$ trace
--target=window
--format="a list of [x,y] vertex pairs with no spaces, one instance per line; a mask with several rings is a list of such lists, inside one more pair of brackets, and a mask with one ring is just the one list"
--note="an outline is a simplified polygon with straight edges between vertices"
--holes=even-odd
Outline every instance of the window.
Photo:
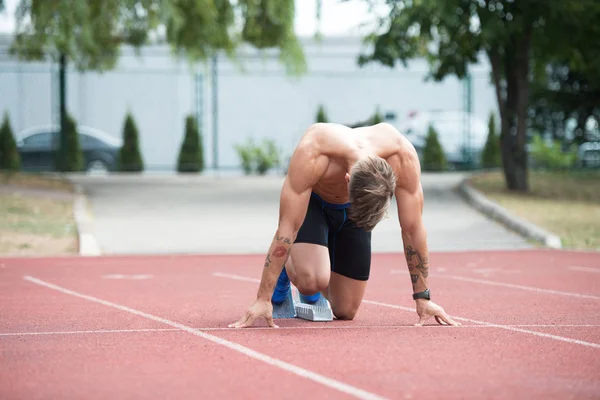
[[97,139],[89,135],[84,134],[80,134],[79,136],[81,143],[81,145],[86,147],[89,148],[94,148],[105,147],[104,143]]
[[49,133],[38,133],[40,134],[35,134],[28,137],[23,140],[24,147],[44,148],[48,148],[48,149],[52,147],[52,135]]

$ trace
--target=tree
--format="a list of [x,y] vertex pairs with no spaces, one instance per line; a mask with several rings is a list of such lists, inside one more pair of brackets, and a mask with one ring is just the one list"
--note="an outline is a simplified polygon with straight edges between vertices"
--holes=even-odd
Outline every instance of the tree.
[[447,160],[442,146],[438,138],[438,134],[434,127],[430,125],[427,134],[423,151],[423,169],[427,171],[443,171],[447,169]]
[[63,172],[73,172],[82,171],[84,168],[83,154],[81,150],[77,125],[74,118],[67,113],[65,120],[65,125],[64,129],[59,137],[59,144],[57,152],[55,154],[55,160],[56,170]]
[[178,171],[183,173],[188,172],[201,172],[204,168],[204,164],[202,139],[199,133],[197,122],[195,117],[191,115],[186,117],[185,133],[183,142],[182,142],[178,159]]
[[361,66],[371,62],[378,62],[391,68],[399,61],[406,65],[408,60],[423,56],[431,63],[428,78],[440,81],[451,74],[461,78],[466,77],[469,65],[477,62],[482,54],[487,57],[491,65],[491,76],[495,89],[500,117],[503,170],[508,190],[529,191],[527,167],[526,138],[531,75],[544,69],[550,60],[558,54],[569,60],[577,60],[577,49],[572,46],[572,34],[590,43],[597,37],[591,30],[598,29],[589,14],[597,18],[600,2],[586,1],[549,1],[477,0],[422,0],[418,2],[407,0],[385,0],[390,9],[389,17],[382,20],[383,32],[374,32],[366,37],[366,42],[373,46],[369,51],[359,55],[358,62]]
[[171,5],[165,14],[164,23],[166,27],[166,39],[176,54],[184,54],[191,62],[204,61],[214,56],[221,51],[237,62],[237,50],[241,44],[247,44],[258,50],[273,49],[279,50],[279,58],[289,74],[298,76],[306,72],[306,64],[304,54],[294,31],[295,0],[213,0],[208,2],[204,0],[175,0],[167,3]]
[[[24,60],[41,60],[49,57],[59,62],[59,103],[61,135],[66,135],[67,124],[66,89],[66,70],[69,62],[73,63],[77,70],[82,71],[88,70],[105,71],[115,67],[121,45],[128,44],[138,47],[145,43],[150,32],[158,27],[165,8],[160,0],[117,0],[68,2],[64,1],[21,0],[16,11],[16,30],[14,40],[11,46],[11,53]],[[67,142],[61,139],[60,143]]]
[[324,123],[328,122],[328,119],[323,105],[319,105],[316,117],[316,122],[319,123]]
[[501,153],[500,148],[499,137],[496,132],[496,125],[494,113],[490,113],[488,124],[488,134],[481,157],[482,164],[484,168],[493,168],[497,167],[501,165]]
[[6,111],[3,117],[2,125],[0,125],[0,170],[12,172],[20,170],[21,164],[20,156],[17,148],[8,114]]
[[[303,52],[293,31],[294,9],[294,0],[169,0],[127,0],[73,1],[21,0],[16,11],[16,33],[10,52],[25,60],[40,60],[50,57],[59,62],[59,100],[61,132],[65,132],[67,111],[66,102],[66,71],[68,63],[72,63],[78,71],[92,71],[103,72],[114,68],[122,45],[132,45],[137,50],[154,36],[169,43],[177,55],[182,53],[192,62],[205,61],[221,50],[233,58],[236,50],[242,42],[260,49],[275,48],[280,50],[280,58],[290,74],[302,74],[306,69]],[[236,12],[242,19],[242,29],[238,29],[239,21],[235,20]],[[164,27],[166,37],[160,38],[160,31]],[[0,8],[5,4],[0,0]]]
[[126,116],[123,131],[123,145],[119,152],[119,167],[122,172],[140,172],[144,170],[144,165],[139,143],[139,134],[137,126],[131,113],[129,111]]

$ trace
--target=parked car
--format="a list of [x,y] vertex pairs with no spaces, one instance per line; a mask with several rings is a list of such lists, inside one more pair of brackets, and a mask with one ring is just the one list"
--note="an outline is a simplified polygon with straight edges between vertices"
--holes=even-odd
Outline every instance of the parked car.
[[[18,149],[21,159],[22,169],[26,171],[54,171],[54,148],[59,142],[60,127],[55,125],[38,126],[24,130],[16,135]],[[88,172],[102,171],[100,172],[116,171],[118,153],[122,145],[122,140],[97,129],[85,126],[78,125],[77,129],[84,162],[84,170]]]
[[[438,133],[438,139],[443,149],[451,168],[457,168],[468,163],[467,154],[471,154],[474,161],[479,160],[489,133],[487,123],[477,116],[460,111],[425,111],[423,112],[411,112],[406,120],[396,126],[415,147],[421,158],[423,153],[429,126],[432,125]],[[468,123],[470,127],[469,136],[465,131]]]

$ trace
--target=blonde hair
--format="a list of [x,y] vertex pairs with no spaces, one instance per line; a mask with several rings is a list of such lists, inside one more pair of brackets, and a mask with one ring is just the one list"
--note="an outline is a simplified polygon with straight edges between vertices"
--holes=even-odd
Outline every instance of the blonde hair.
[[385,216],[395,189],[396,179],[394,172],[388,163],[383,159],[379,157],[366,157],[358,161],[352,168],[350,173],[349,190],[349,198],[351,205],[348,211],[348,217],[354,221],[357,226],[361,227],[367,231],[372,231],[374,228]]

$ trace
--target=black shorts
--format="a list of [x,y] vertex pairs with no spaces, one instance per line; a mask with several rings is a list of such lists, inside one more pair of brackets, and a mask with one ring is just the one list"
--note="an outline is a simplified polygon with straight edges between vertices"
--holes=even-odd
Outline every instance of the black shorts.
[[370,272],[371,258],[371,232],[367,232],[362,228],[357,227],[354,222],[347,218],[347,209],[350,204],[331,204],[320,198],[316,193],[312,193],[305,219],[294,243],[311,243],[328,247],[332,271],[349,278],[364,281],[368,280]]

